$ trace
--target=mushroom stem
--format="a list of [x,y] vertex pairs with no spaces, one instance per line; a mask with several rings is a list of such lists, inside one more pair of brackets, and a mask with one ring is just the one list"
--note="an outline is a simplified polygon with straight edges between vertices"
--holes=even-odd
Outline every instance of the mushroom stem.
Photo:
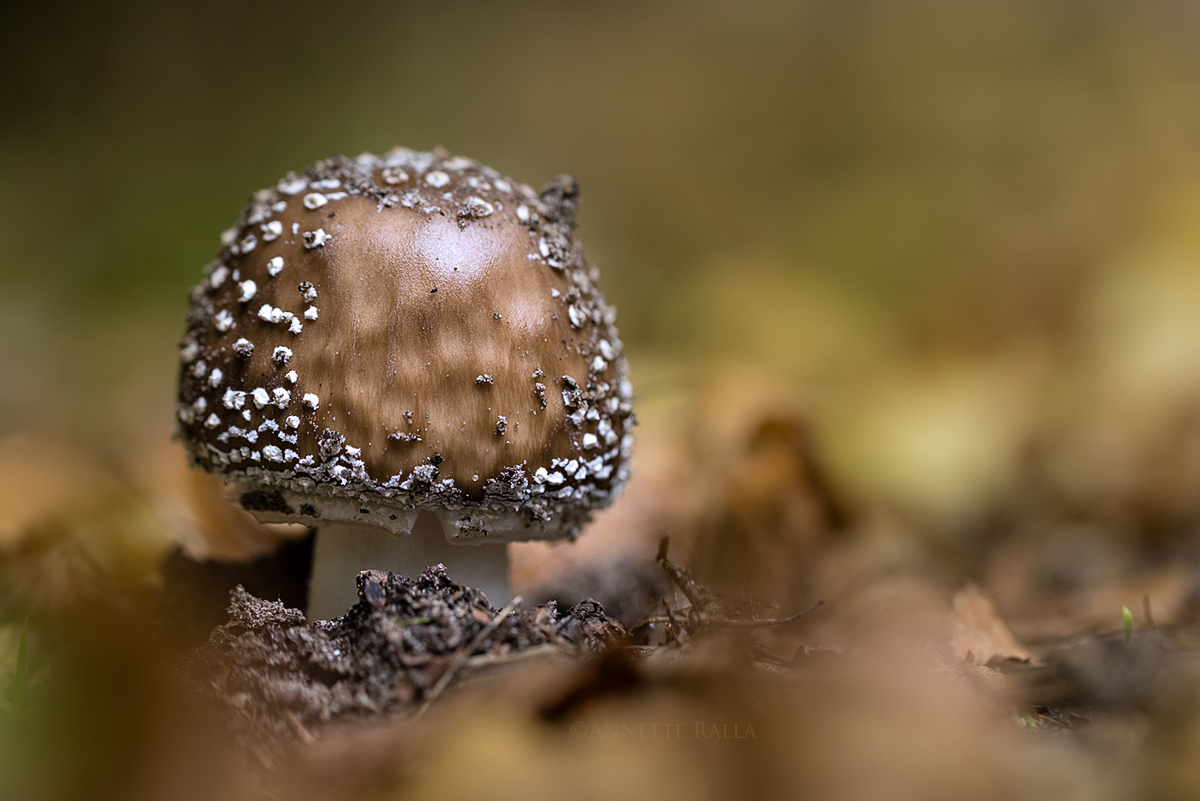
[[386,570],[415,580],[427,566],[442,563],[453,581],[483,590],[493,608],[509,602],[511,595],[508,584],[508,550],[505,544],[455,545],[447,541],[441,522],[432,512],[421,512],[417,516],[410,533],[397,535],[376,527],[346,523],[329,524],[318,529],[310,577],[307,615],[309,620],[328,619],[342,615],[358,601],[355,578],[364,569]]

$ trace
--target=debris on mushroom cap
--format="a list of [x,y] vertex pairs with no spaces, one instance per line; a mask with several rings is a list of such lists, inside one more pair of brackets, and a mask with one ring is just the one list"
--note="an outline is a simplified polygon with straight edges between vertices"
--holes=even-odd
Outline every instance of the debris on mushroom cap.
[[[328,159],[254,194],[202,283],[193,289],[187,331],[181,343],[180,431],[193,463],[236,485],[244,505],[264,521],[317,522],[354,521],[406,532],[419,509],[436,510],[457,538],[502,541],[575,536],[593,509],[609,504],[627,478],[632,426],[631,389],[612,310],[594,284],[600,272],[585,260],[574,228],[579,192],[573,179],[561,175],[539,193],[467,158],[397,149],[382,156]],[[194,413],[201,400],[209,415]]]

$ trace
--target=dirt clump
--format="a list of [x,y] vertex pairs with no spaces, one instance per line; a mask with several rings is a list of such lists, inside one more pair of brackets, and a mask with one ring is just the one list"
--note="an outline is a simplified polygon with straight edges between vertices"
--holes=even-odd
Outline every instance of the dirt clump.
[[520,611],[518,600],[501,611],[490,607],[482,591],[450,581],[442,565],[428,567],[416,580],[380,571],[362,571],[357,578],[359,602],[339,618],[307,622],[301,612],[282,603],[258,599],[239,586],[231,592],[228,623],[213,630],[207,643],[192,653],[184,668],[192,685],[221,702],[236,740],[270,752],[298,738],[307,740],[312,729],[331,723],[395,712],[416,712],[449,684],[536,648],[583,657],[625,640],[625,630],[594,601],[584,600],[562,615],[554,602]]

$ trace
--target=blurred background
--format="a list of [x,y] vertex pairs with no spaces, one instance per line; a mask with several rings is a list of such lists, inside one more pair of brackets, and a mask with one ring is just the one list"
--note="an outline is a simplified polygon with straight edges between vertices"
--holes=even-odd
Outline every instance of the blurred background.
[[[66,609],[76,594],[123,598],[163,586],[158,564],[178,541],[199,557],[246,558],[270,550],[276,534],[251,527],[184,472],[182,450],[168,442],[186,295],[251,192],[326,156],[440,145],[535,186],[568,171],[582,186],[581,237],[618,312],[642,419],[632,485],[573,551],[522,545],[513,582],[571,602],[587,594],[644,608],[662,589],[642,575],[663,532],[710,578],[788,602],[863,584],[811,567],[832,541],[872,566],[916,565],[945,596],[967,578],[982,583],[1027,641],[1081,628],[1162,586],[1164,615],[1183,614],[1196,597],[1195,571],[1162,572],[1193,547],[1200,509],[1200,9],[1189,1],[919,0],[367,3],[98,1],[6,4],[0,39],[0,488],[7,676],[25,609]],[[1088,600],[1049,611],[1038,592],[1081,589]],[[596,553],[636,587],[579,565]],[[1101,613],[1090,608],[1096,586],[1137,588],[1105,596]],[[57,621],[42,631],[44,650],[70,625]]]
[[584,188],[582,234],[619,317],[643,401],[704,384],[730,365],[758,374],[738,380],[795,390],[818,418],[822,453],[857,494],[965,514],[1011,480],[1035,440],[1055,482],[1074,493],[1132,491],[1139,445],[1171,447],[1143,430],[1174,425],[1179,398],[1200,386],[1196,213],[1200,126],[1200,59],[1192,46],[1200,20],[1189,2],[882,2],[852,2],[407,4],[151,3],[13,4],[2,33],[0,243],[0,430],[46,427],[108,448],[153,447],[166,430],[185,295],[251,191],[327,155],[442,145],[535,185],[569,171]]

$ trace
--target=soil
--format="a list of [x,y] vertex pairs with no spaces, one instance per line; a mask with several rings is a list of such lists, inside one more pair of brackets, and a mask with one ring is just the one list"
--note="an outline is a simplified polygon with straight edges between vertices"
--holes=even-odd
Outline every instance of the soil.
[[215,697],[229,713],[228,720],[238,744],[266,751],[276,750],[326,724],[394,712],[415,712],[449,684],[473,672],[464,663],[471,657],[490,656],[494,662],[539,646],[550,646],[572,655],[587,656],[626,639],[626,632],[597,602],[585,599],[562,615],[553,601],[527,610],[490,608],[482,591],[450,581],[441,564],[427,568],[415,581],[392,573],[364,570],[357,578],[359,601],[343,617],[307,623],[302,612],[281,602],[259,599],[239,586],[231,592],[227,623],[213,630],[208,641],[188,658],[184,673],[199,690]]

